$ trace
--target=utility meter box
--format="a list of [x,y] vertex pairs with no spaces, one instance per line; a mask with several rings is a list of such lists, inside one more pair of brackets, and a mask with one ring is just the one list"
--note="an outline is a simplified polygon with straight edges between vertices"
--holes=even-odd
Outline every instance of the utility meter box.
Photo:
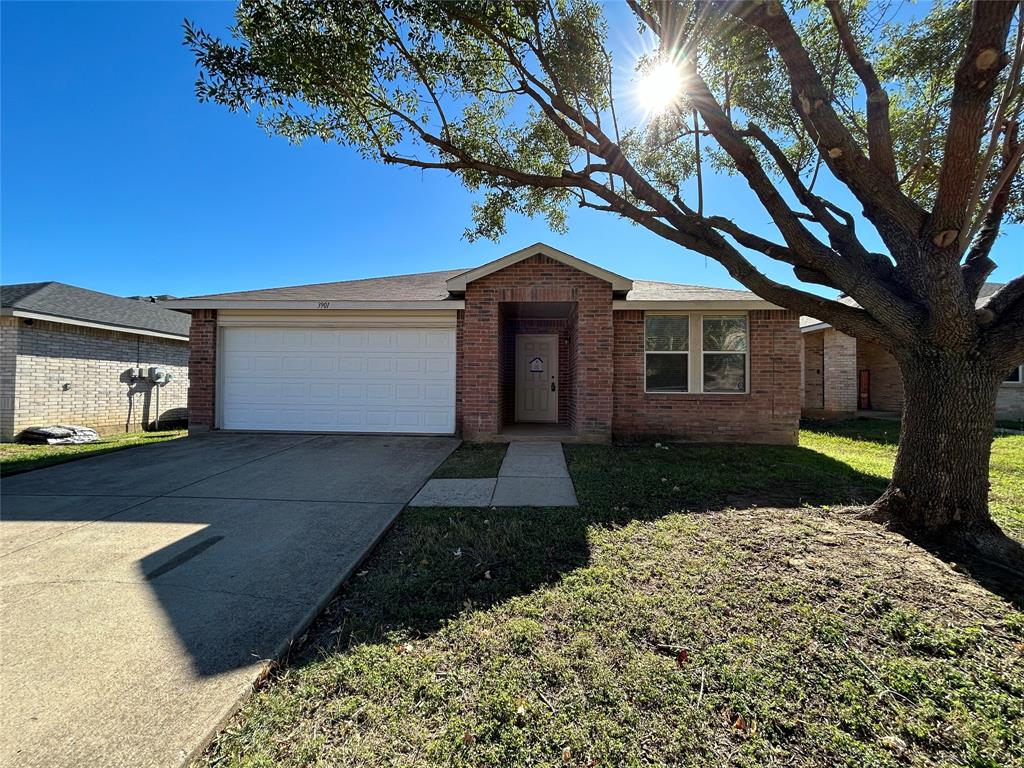
[[160,367],[149,367],[149,379],[157,384],[164,384],[169,382],[174,377],[171,373]]

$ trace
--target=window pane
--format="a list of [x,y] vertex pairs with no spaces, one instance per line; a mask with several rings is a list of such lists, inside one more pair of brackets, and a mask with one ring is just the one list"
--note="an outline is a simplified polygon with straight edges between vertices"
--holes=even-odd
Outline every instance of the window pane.
[[703,349],[707,351],[747,351],[746,317],[703,317]]
[[689,336],[689,316],[682,315],[680,316],[647,316],[645,321],[646,331],[646,351],[687,351]]
[[705,392],[744,392],[746,388],[745,372],[746,360],[746,354],[705,354],[703,358],[703,384]]
[[1017,367],[1010,372],[1005,381],[1010,382],[1021,382],[1022,367]]
[[650,392],[666,391],[681,392],[688,391],[688,354],[647,354],[646,359],[646,389]]

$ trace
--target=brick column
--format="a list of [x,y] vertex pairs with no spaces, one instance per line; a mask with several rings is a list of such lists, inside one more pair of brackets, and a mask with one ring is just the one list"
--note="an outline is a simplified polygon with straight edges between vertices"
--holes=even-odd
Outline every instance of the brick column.
[[857,410],[857,343],[855,339],[829,327],[823,334],[823,409],[837,414],[852,413]]
[[575,429],[577,434],[587,439],[601,441],[610,440],[612,428],[614,362],[613,357],[614,338],[611,284],[594,280],[584,283],[579,289],[576,316],[576,355],[574,368],[575,382]]
[[193,310],[190,333],[189,379],[188,401],[189,433],[195,433],[209,431],[215,427],[215,409],[217,318],[216,310]]
[[466,438],[493,436],[500,431],[499,365],[500,361],[499,306],[493,291],[481,282],[467,285],[462,323],[461,345],[457,386],[461,391],[456,405],[461,407],[461,429]]

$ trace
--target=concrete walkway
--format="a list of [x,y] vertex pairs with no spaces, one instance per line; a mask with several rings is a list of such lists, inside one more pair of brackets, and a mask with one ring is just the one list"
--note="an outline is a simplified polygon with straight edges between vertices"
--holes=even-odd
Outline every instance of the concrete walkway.
[[457,439],[374,436],[215,434],[129,449],[3,479],[0,540],[0,767],[177,767],[201,749],[267,667],[265,660],[283,652],[361,561],[414,494],[458,444]]
[[453,507],[533,507],[578,506],[561,443],[514,441],[509,446],[496,478],[476,479],[430,479],[409,506],[426,507],[448,506]]

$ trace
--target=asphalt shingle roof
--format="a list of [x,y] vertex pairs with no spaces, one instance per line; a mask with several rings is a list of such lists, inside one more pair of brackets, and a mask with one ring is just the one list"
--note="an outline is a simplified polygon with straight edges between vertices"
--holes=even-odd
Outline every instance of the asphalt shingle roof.
[[[446,286],[446,280],[470,270],[459,269],[443,271],[296,286],[192,296],[188,300],[259,301],[437,301],[451,298]],[[746,291],[652,281],[633,280],[633,288],[626,296],[627,301],[758,300],[756,294]]]
[[121,327],[128,331],[139,330],[185,336],[189,335],[190,319],[188,314],[166,308],[158,304],[143,300],[125,298],[86,289],[58,282],[24,283],[0,286],[0,306],[70,319]]
[[692,285],[640,280],[633,280],[633,288],[626,296],[627,301],[732,301],[761,300],[756,294],[748,291]]
[[204,300],[299,301],[311,300],[338,301],[435,301],[449,298],[446,283],[448,279],[469,270],[459,269],[443,271],[284,287],[193,296],[187,298]]

